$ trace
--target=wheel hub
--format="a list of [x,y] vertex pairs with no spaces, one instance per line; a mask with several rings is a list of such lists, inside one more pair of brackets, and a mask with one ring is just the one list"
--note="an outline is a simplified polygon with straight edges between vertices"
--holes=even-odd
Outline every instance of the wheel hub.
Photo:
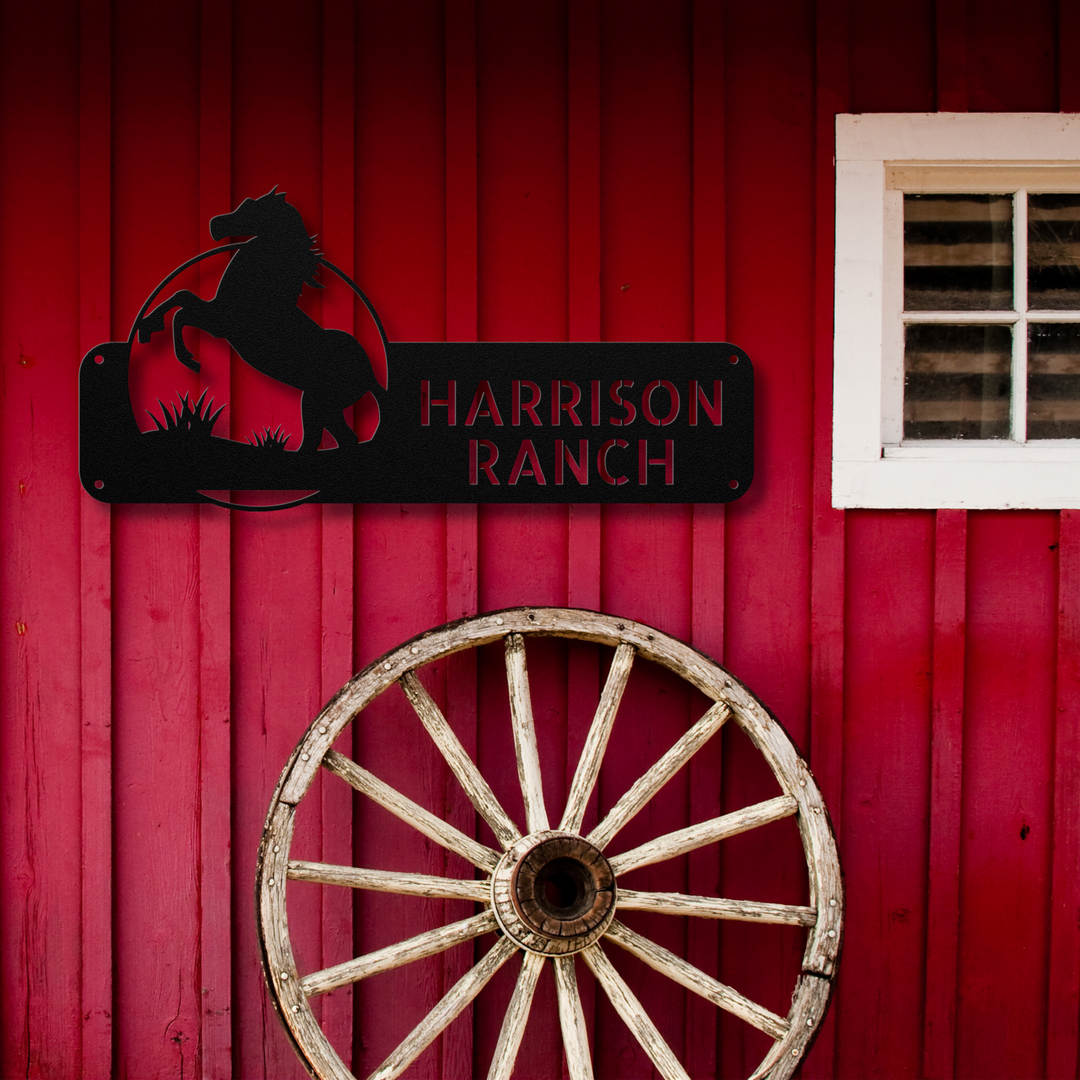
[[599,849],[578,835],[553,831],[543,831],[524,837],[505,852],[492,877],[493,910],[503,931],[520,946],[534,952],[551,955],[563,955],[579,951],[598,939],[606,930],[614,917],[616,902],[615,879],[607,860]]

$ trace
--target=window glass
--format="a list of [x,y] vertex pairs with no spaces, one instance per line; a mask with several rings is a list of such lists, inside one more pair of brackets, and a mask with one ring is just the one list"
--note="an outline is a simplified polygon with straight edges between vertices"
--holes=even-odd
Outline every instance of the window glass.
[[1036,323],[1028,324],[1027,435],[1029,439],[1043,439],[1080,438],[1080,323]]
[[904,304],[907,311],[944,310],[1000,310],[1013,308],[1013,257],[1012,198],[1008,195],[976,194],[905,194],[904,199]]
[[1045,310],[1080,310],[1080,194],[1029,194],[1028,199],[1028,288],[1029,308]]
[[1008,325],[954,325],[935,323],[907,325],[905,335],[904,438],[909,439],[1004,439],[1009,437],[1012,357],[1012,328]]

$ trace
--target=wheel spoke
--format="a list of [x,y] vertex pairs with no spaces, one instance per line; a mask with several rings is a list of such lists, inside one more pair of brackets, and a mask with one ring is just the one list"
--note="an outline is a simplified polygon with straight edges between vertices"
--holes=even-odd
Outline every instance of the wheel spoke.
[[510,1080],[529,1014],[536,986],[545,958],[539,953],[525,952],[523,963],[500,1033],[488,1074],[488,1080]]
[[301,988],[308,997],[331,991],[337,988],[445,951],[455,945],[496,929],[497,923],[494,913],[489,910],[470,918],[419,934],[414,937],[376,951],[310,974],[301,979]]
[[587,839],[603,850],[613,838],[724,723],[731,713],[726,704],[718,701],[641,777],[629,789]]
[[408,1066],[469,1004],[497,971],[518,948],[507,937],[501,937],[482,960],[463,976],[372,1075],[368,1080],[389,1080],[400,1075]]
[[814,926],[817,921],[817,912],[813,907],[755,902],[672,893],[640,891],[619,888],[618,907],[623,910],[641,910],[673,915],[801,926]]
[[288,879],[407,895],[444,899],[458,899],[484,903],[490,899],[490,887],[487,881],[443,878],[437,876],[374,870],[354,867],[292,860],[289,864]]
[[607,934],[608,938],[642,960],[655,970],[776,1039],[782,1039],[790,1029],[788,1021],[751,1001],[666,949],[632,931],[618,920],[614,920]]
[[610,859],[611,869],[616,875],[684,854],[695,849],[789,816],[797,812],[798,804],[794,797],[785,795],[670,833]]
[[324,756],[323,763],[327,768],[399,818],[436,842],[460,855],[479,868],[490,871],[497,865],[499,856],[493,849],[481,844],[403,795],[342,754],[332,750]]
[[428,693],[414,672],[408,672],[399,680],[405,694],[433,740],[477,811],[489,825],[504,848],[512,845],[522,835],[499,803],[487,782],[449,725],[438,706]]
[[594,719],[591,726],[577,767],[560,826],[561,830],[577,833],[580,829],[587,805],[598,775],[619,705],[627,683],[635,655],[634,646],[623,642],[617,648]]
[[665,1080],[691,1080],[633,993],[597,944],[593,944],[582,951],[581,955],[592,971],[614,1007]]
[[517,765],[524,801],[528,833],[549,829],[549,820],[545,806],[526,661],[524,638],[519,634],[511,634],[506,638],[505,657]]
[[558,1001],[559,1015],[570,1080],[593,1080],[593,1071],[584,1015],[576,978],[575,961],[573,956],[559,956],[554,958],[554,969]]

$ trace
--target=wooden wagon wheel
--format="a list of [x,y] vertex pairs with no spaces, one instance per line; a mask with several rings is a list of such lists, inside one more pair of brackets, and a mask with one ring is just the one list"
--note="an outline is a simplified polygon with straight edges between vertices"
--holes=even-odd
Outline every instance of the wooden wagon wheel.
[[[592,1066],[576,976],[579,957],[665,1079],[686,1078],[686,1072],[607,955],[611,945],[628,951],[665,976],[766,1033],[776,1040],[752,1077],[773,1080],[789,1077],[812,1040],[828,1002],[841,942],[843,895],[835,842],[822,798],[808,768],[779,724],[737,679],[688,645],[641,624],[581,610],[525,608],[480,615],[426,633],[388,653],[351,680],[312,724],[286,766],[271,803],[259,855],[256,891],[260,947],[273,1000],[304,1064],[317,1077],[350,1080],[352,1075],[323,1033],[308,1001],[311,997],[496,931],[496,943],[449,991],[373,1074],[379,1080],[398,1076],[462,1012],[512,954],[524,955],[488,1076],[510,1078],[539,974],[546,960],[553,964],[563,1043],[572,1080],[590,1078]],[[285,882],[290,879],[393,893],[475,901],[479,914],[330,968],[301,975],[294,960],[288,926]],[[330,772],[478,869],[472,880],[303,862],[289,858],[296,810],[320,769]],[[776,1015],[624,925],[617,914],[633,910],[806,927],[807,941],[788,1016]],[[674,857],[791,815],[797,822],[808,871],[808,906],[620,889],[617,878],[629,870]],[[502,850],[482,844],[401,794],[330,746],[357,714],[397,681],[477,811],[490,827]],[[566,637],[614,646],[616,651],[560,818],[554,828],[545,808],[524,646],[531,635]],[[513,735],[526,818],[524,834],[505,811],[416,675],[417,669],[459,651],[503,640]],[[782,795],[656,838],[631,850],[612,853],[610,845],[617,833],[730,717],[747,734],[779,780]],[[580,830],[629,674],[637,656],[658,663],[696,687],[714,704],[637,780],[586,836]]]

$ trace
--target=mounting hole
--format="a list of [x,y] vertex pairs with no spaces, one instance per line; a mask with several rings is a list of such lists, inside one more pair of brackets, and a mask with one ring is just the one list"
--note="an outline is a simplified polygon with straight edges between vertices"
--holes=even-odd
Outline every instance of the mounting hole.
[[104,363],[104,357],[100,354],[94,356],[94,362],[99,365]]
[[737,354],[733,354],[728,357],[730,364],[737,364],[739,361],[739,357]]
[[732,489],[738,489],[739,485],[739,481],[734,479],[729,481],[728,486]]
[[104,488],[104,481],[100,480],[94,480],[94,485],[95,489],[100,490]]

